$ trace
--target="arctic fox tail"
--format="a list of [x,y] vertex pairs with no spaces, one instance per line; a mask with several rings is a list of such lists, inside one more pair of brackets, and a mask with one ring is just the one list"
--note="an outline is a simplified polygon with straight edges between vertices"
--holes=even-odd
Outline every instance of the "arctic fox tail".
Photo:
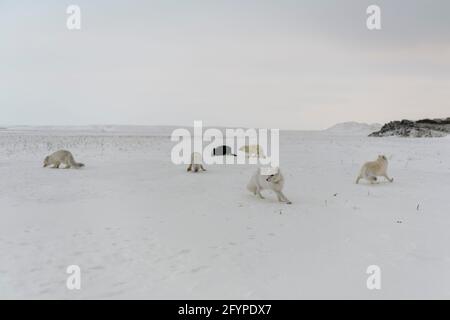
[[367,177],[367,169],[365,165],[360,169],[360,170],[359,174],[356,180],[356,184],[358,184],[360,180]]
[[247,189],[247,190],[251,192],[251,193],[255,193],[256,191],[256,187],[254,183],[250,182],[249,184],[248,182]]
[[82,163],[78,163],[73,159],[75,158],[71,157],[69,159],[69,163],[71,167],[76,168],[80,168],[86,166]]
[[86,166],[82,163],[78,163],[74,161],[75,162],[73,162],[69,165],[74,168],[80,168]]

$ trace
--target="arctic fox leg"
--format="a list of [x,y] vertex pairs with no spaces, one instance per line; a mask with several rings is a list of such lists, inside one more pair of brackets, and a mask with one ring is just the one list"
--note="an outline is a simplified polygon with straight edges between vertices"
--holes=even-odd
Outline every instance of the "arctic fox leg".
[[206,171],[206,169],[202,166],[204,165],[200,165],[200,167],[202,171]]
[[390,182],[392,183],[394,179],[392,178],[388,178],[390,177],[386,174],[382,175]]
[[264,198],[261,193],[260,190],[260,189],[258,186],[256,189],[256,193],[259,197],[260,199],[264,199]]
[[281,202],[287,202],[285,203],[290,204],[292,203],[280,190],[278,193],[277,191],[278,200]]

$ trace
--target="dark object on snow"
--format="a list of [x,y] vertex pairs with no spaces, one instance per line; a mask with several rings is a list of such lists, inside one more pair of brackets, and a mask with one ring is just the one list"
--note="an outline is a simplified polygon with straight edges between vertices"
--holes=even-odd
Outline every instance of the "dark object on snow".
[[450,117],[445,119],[425,119],[417,121],[404,120],[400,121],[393,121],[386,124],[382,127],[380,131],[372,133],[368,136],[375,137],[395,136],[406,137],[440,137],[445,136],[450,133]]
[[224,145],[222,146],[220,146],[213,149],[213,154],[214,156],[218,156],[231,155],[236,157],[237,155],[232,153],[231,148],[231,147]]

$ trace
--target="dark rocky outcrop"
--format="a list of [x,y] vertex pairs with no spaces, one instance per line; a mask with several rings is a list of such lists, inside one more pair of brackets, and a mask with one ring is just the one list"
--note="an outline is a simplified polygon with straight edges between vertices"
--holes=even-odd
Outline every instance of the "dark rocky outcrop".
[[448,135],[450,132],[450,118],[446,118],[444,119],[425,119],[417,121],[404,120],[398,121],[393,121],[386,124],[378,131],[371,134],[368,136],[375,137],[397,136],[404,137],[442,137]]

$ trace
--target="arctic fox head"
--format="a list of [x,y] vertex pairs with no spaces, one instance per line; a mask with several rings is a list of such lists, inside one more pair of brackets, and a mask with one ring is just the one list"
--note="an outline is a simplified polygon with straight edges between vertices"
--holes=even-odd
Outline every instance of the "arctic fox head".
[[49,164],[49,156],[48,156],[44,159],[43,166],[43,167],[47,167]]

